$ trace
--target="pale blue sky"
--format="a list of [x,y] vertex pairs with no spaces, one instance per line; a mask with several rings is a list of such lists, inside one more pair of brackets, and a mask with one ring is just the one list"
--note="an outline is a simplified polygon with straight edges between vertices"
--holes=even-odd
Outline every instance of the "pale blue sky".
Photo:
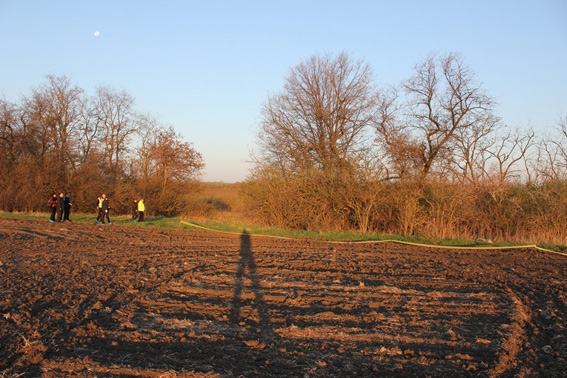
[[411,75],[413,67],[432,52],[459,52],[487,91],[498,103],[497,113],[509,127],[532,127],[543,132],[557,125],[558,117],[567,115],[567,0],[497,1],[366,1],[360,0],[338,1],[302,0],[268,1],[148,1],[106,0],[90,1],[0,0],[0,97],[17,103],[22,95],[29,95],[32,88],[44,83],[46,74],[65,75],[93,96],[98,85],[106,85],[125,90],[135,96],[137,109],[158,116],[162,124],[174,126],[203,156],[207,165],[202,180],[232,182],[246,179],[249,167],[246,163],[254,144],[261,106],[268,96],[282,90],[284,80],[293,66],[315,54],[347,52],[354,59],[370,63],[378,85],[396,84]]

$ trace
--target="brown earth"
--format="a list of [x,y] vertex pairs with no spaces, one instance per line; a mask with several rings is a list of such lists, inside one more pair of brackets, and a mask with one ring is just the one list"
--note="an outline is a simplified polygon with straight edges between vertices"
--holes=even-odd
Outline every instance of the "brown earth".
[[311,240],[287,240],[196,231],[84,224],[51,224],[46,221],[0,219],[0,377],[192,377],[199,376],[242,377],[265,376],[316,377],[376,376],[393,377],[566,377],[567,365],[567,257],[531,250],[497,251],[466,251],[411,247],[393,244],[335,244]]

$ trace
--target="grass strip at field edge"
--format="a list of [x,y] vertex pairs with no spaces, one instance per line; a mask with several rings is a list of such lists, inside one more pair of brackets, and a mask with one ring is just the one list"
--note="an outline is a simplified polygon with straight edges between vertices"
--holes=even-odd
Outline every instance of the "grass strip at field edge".
[[[361,244],[393,243],[430,248],[447,249],[470,250],[500,250],[523,249],[533,249],[544,252],[567,256],[567,253],[541,247],[535,244],[525,245],[477,245],[473,246],[451,245],[446,245],[431,243],[422,243],[390,238],[386,239],[343,240],[336,240],[317,237],[311,235],[299,236],[285,236],[254,233],[246,230],[251,236],[277,238],[285,240],[293,240],[301,238],[311,238],[337,244],[352,244],[356,243]],[[115,224],[131,226],[175,228],[179,228],[183,225],[190,228],[197,228],[212,232],[242,235],[242,232],[232,231],[220,230],[190,222],[185,221],[180,218],[166,218],[162,217],[154,218],[150,217],[144,222],[140,223],[131,221],[131,217],[124,215],[115,217]],[[0,216],[6,218],[41,219],[47,215],[43,213],[8,213],[0,212]],[[90,223],[95,216],[88,214],[75,214],[77,221],[83,223]]]
[[[463,246],[445,245],[418,243],[394,239],[372,240],[344,241],[331,240],[322,239],[328,243],[343,244],[365,244],[390,243],[394,243],[420,247],[446,249],[473,250],[499,250],[522,249],[535,249],[539,251],[557,254],[567,257],[567,253],[564,253],[540,247],[535,244],[526,245],[504,246]],[[197,224],[197,223],[180,220],[180,223],[197,228],[212,232],[216,232],[228,234],[241,235],[241,232],[218,230]],[[252,236],[274,238],[288,240],[293,240],[298,238],[261,234],[249,234]]]

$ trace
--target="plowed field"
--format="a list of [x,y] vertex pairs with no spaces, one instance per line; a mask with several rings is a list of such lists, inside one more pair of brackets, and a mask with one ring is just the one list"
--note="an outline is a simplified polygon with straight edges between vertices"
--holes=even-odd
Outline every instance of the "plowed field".
[[318,377],[376,376],[407,377],[566,377],[567,365],[567,257],[529,250],[499,251],[466,251],[411,247],[394,244],[335,244],[311,240],[287,240],[196,231],[84,224],[51,224],[46,221],[0,219],[0,377],[62,377],[192,377],[196,376],[245,377],[261,376]]

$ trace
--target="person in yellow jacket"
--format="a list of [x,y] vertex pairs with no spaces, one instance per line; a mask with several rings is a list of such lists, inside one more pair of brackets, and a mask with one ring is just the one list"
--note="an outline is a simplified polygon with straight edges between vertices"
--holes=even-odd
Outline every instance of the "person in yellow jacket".
[[96,209],[97,217],[95,223],[97,223],[101,221],[104,215],[102,211],[102,203],[104,198],[101,196],[97,198],[97,202]]
[[145,208],[144,199],[142,198],[141,197],[138,201],[137,209],[138,211],[138,222],[142,222],[144,219]]
[[108,221],[108,224],[112,224],[109,217],[110,206],[109,205],[108,199],[105,194],[102,194],[97,200],[97,205],[98,215],[96,220],[95,223],[97,223],[101,222],[102,225],[105,225],[105,220],[104,222],[105,217]]

